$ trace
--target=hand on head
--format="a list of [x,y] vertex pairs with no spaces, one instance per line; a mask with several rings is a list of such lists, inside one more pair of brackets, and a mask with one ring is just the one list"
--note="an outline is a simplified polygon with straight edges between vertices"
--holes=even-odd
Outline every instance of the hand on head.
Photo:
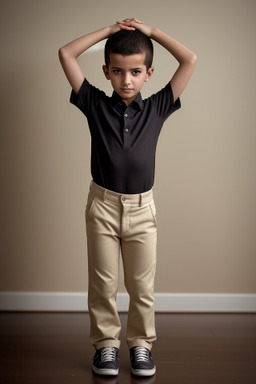
[[144,24],[144,22],[137,20],[139,19],[133,18],[125,18],[127,19],[117,21],[116,23],[119,25],[120,29],[133,30],[135,30],[136,29],[138,24]]
[[149,37],[151,37],[152,31],[152,27],[145,25],[144,22],[139,20],[135,18],[128,18],[121,21],[119,21],[115,22],[119,25],[120,29],[133,30],[137,29],[138,30],[144,34]]

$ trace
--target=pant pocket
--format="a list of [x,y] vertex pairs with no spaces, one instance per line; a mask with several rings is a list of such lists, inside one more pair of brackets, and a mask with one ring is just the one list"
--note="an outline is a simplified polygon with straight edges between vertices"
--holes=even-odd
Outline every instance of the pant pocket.
[[157,224],[156,209],[154,202],[155,201],[153,201],[149,203],[149,207],[154,220],[155,224]]
[[95,205],[95,201],[96,199],[93,195],[89,194],[88,197],[86,206],[85,215],[87,220],[91,215],[93,211]]

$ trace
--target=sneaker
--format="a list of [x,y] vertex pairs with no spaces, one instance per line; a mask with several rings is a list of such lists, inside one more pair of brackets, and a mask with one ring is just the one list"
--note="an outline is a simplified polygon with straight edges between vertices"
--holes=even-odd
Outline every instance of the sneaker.
[[156,367],[152,358],[151,353],[147,348],[138,346],[130,349],[131,369],[132,374],[136,375],[137,376],[150,376],[154,375],[156,371]]
[[105,347],[97,350],[94,356],[93,363],[93,372],[99,375],[109,375],[114,376],[118,375],[119,370],[118,359],[118,348],[112,347]]

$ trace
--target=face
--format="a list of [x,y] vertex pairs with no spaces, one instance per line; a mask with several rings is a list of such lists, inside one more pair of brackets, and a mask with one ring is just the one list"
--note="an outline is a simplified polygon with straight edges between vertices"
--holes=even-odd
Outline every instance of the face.
[[114,53],[110,54],[110,63],[108,69],[104,64],[103,69],[104,73],[107,79],[110,80],[114,90],[117,92],[124,102],[128,105],[135,99],[137,95],[140,91],[144,83],[148,81],[151,77],[155,68],[151,67],[147,70],[145,63],[145,53],[141,54],[125,55]]

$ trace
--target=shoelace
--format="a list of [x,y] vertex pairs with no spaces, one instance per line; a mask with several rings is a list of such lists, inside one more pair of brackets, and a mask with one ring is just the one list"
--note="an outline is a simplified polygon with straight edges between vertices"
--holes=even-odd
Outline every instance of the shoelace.
[[148,362],[149,358],[149,352],[146,348],[142,347],[137,347],[134,352],[135,352],[135,360],[138,362],[142,361],[144,362]]
[[107,347],[102,350],[101,355],[102,362],[111,361],[115,361],[116,357],[116,353],[115,348],[111,347]]

